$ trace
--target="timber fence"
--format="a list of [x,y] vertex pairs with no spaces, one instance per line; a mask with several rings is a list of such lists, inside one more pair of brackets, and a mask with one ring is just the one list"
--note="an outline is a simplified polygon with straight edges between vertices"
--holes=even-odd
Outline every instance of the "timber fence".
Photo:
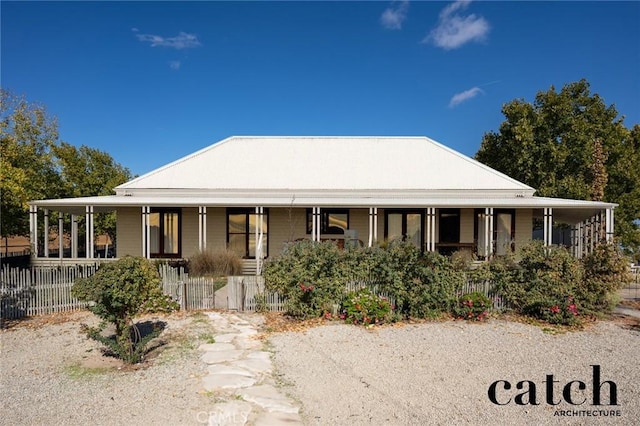
[[26,269],[16,268],[1,268],[0,273],[0,318],[15,319],[27,316],[40,315],[61,312],[67,312],[85,308],[87,304],[71,296],[71,288],[76,279],[93,275],[99,266],[95,265],[80,265],[72,267],[34,267]]
[[[286,311],[286,299],[274,292],[270,292],[265,289],[264,278],[260,276],[230,276],[227,281],[228,295],[228,309],[240,311]],[[480,292],[493,301],[493,309],[497,311],[508,309],[506,302],[496,294],[493,283],[489,281],[476,282],[470,280],[458,291],[458,296],[473,292]],[[387,298],[392,306],[396,304],[395,298],[385,291],[383,284],[374,280],[351,280],[346,282],[343,297],[348,293],[357,291],[364,288],[368,289],[377,296]],[[334,308],[334,312],[338,309],[342,300],[338,300]]]
[[[98,268],[99,264],[49,267],[33,267],[25,269],[3,267],[0,271],[0,319],[17,319],[22,317],[72,311],[85,308],[88,304],[71,297],[71,288],[76,279],[93,275]],[[181,268],[174,268],[162,264],[159,269],[163,291],[177,301],[183,310],[192,310],[220,308],[241,311],[286,311],[286,301],[284,297],[266,290],[263,277],[252,275],[226,277],[226,284],[212,278],[191,277]],[[496,293],[493,284],[489,281],[474,282],[469,280],[458,293],[458,296],[475,291],[479,292],[492,299],[494,310],[503,310],[509,307]],[[395,302],[376,280],[352,280],[345,283],[345,294],[366,287],[379,296],[388,298],[393,305]],[[632,283],[620,291],[623,299],[640,300],[640,266],[634,266],[630,268],[634,278]],[[216,303],[216,295],[225,284],[226,288]]]
[[161,277],[163,292],[171,297],[178,302],[182,310],[203,310],[215,308],[215,294],[218,286],[216,280],[212,278],[202,277],[190,277],[182,267],[178,268],[173,268],[166,265],[160,265],[159,272]]
[[286,299],[275,292],[266,291],[265,287],[264,276],[231,276],[227,277],[227,287],[228,309],[232,310],[257,312],[268,311],[276,311],[281,312],[285,310]]
[[[98,264],[67,266],[19,268],[3,267],[0,271],[0,319],[18,319],[23,317],[80,310],[86,308],[88,304],[71,296],[71,289],[76,279],[93,275],[98,268]],[[191,310],[198,309],[211,309],[215,307],[215,293],[219,284],[214,279],[197,277],[191,277],[181,268],[171,268],[163,264],[159,269],[163,291],[170,296],[180,304],[181,309]]]
[[640,264],[631,266],[632,281],[619,292],[623,300],[627,300],[640,301]]

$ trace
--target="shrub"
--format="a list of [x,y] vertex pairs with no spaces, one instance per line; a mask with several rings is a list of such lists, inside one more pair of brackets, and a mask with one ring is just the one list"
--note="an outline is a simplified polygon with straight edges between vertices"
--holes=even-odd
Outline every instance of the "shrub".
[[447,257],[434,252],[423,252],[410,242],[394,241],[388,246],[388,264],[378,266],[387,273],[381,288],[396,300],[398,312],[407,317],[423,318],[436,317],[442,314],[451,312],[456,300],[456,292],[463,285],[465,278],[464,273],[454,270]]
[[334,305],[341,303],[346,282],[363,281],[376,283],[378,288],[396,301],[398,314],[420,318],[437,316],[452,309],[456,301],[456,292],[464,282],[464,274],[453,269],[447,258],[436,253],[424,253],[410,242],[394,241],[383,247],[340,249],[333,243],[317,243],[302,241],[289,246],[281,256],[266,263],[264,269],[265,282],[268,290],[275,291],[287,298],[287,312],[291,315],[304,318],[320,316],[325,312],[331,312]]
[[267,290],[277,292],[286,298],[286,312],[292,316],[302,318],[320,317],[324,312],[332,310],[334,304],[339,304],[344,290],[345,280],[343,253],[333,242],[321,242],[301,241],[290,245],[282,255],[265,263],[263,270]]
[[390,322],[392,318],[392,306],[387,298],[378,296],[374,294],[366,287],[355,292],[349,292],[342,303],[341,317],[348,323],[367,325],[374,324],[380,324]]
[[453,252],[449,258],[452,265],[455,270],[464,271],[470,270],[472,263],[476,260],[476,256],[472,251],[468,250],[461,249]]
[[617,291],[630,283],[633,278],[630,273],[629,262],[615,244],[602,244],[597,245],[593,251],[582,259],[584,267],[584,282],[576,289],[576,298],[580,300],[585,312],[591,315],[599,315],[610,312],[615,306],[618,300]]
[[545,247],[541,242],[537,241],[523,246],[520,253],[521,259],[517,264],[511,259],[493,259],[473,273],[493,281],[497,292],[516,312],[556,324],[570,325],[579,323],[583,316],[599,316],[609,312],[615,305],[617,290],[629,280],[628,263],[613,244],[599,244],[591,254],[586,256],[581,260],[576,259],[563,247]]
[[200,251],[189,258],[189,273],[193,276],[210,276],[217,277],[222,276],[237,275],[241,274],[243,265],[242,260],[236,253],[228,249],[223,250],[209,251]]
[[[73,296],[81,300],[95,302],[88,309],[103,320],[100,326],[93,328],[85,327],[88,336],[105,344],[119,357],[129,363],[139,362],[144,354],[146,345],[151,338],[143,338],[133,321],[134,317],[144,312],[166,312],[178,309],[177,304],[161,292],[159,273],[152,263],[146,259],[127,256],[115,262],[105,264],[91,277],[78,279],[74,284],[71,290]],[[107,322],[115,325],[115,337],[111,339],[101,335]]]
[[490,262],[488,269],[491,273],[498,294],[517,312],[553,323],[564,324],[572,324],[578,322],[577,311],[567,314],[568,310],[560,308],[571,304],[565,302],[574,296],[577,288],[583,280],[583,269],[578,259],[574,258],[564,247],[545,247],[541,241],[535,241],[523,246],[520,252],[520,261],[516,264],[510,259],[500,259]]
[[492,306],[491,300],[483,294],[478,292],[474,292],[470,293],[467,293],[461,296],[454,310],[454,315],[460,319],[482,321],[486,319]]

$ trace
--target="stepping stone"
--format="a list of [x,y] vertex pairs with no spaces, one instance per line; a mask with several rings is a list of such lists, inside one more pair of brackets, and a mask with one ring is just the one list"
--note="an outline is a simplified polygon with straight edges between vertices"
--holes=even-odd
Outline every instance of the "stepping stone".
[[252,339],[247,336],[239,336],[235,339],[235,343],[239,348],[244,349],[256,349],[261,348],[263,344],[260,340]]
[[220,343],[216,342],[216,343],[201,344],[198,349],[202,351],[210,352],[227,351],[234,350],[235,348],[234,344],[228,343]]
[[255,404],[270,412],[277,412],[297,414],[299,410],[299,408],[293,405],[289,399],[283,395],[274,387],[270,385],[260,385],[249,388],[240,390],[236,393],[247,401]]
[[248,421],[252,408],[251,404],[243,401],[231,401],[226,403],[215,404],[208,414],[208,418],[201,414],[207,414],[206,412],[198,413],[198,417],[197,420],[199,424],[208,422],[208,425],[213,426],[244,426]]
[[215,312],[207,312],[206,314],[210,319],[215,321],[216,320],[223,321],[227,322],[227,319],[219,313]]
[[270,373],[272,369],[272,365],[271,360],[257,359],[244,359],[233,361],[229,363],[232,366],[237,367],[251,371],[260,374],[266,374]]
[[278,412],[267,412],[262,414],[257,418],[253,424],[255,426],[278,426],[299,425],[303,425],[302,419],[299,414],[288,413]]
[[270,360],[271,358],[271,354],[270,352],[260,351],[255,351],[247,355],[247,359],[253,359]]
[[230,343],[239,335],[236,333],[231,333],[227,334],[223,334],[215,335],[214,339],[216,343]]
[[230,322],[236,323],[243,322],[243,320],[239,317],[236,315],[228,315],[227,320]]
[[214,375],[219,374],[231,374],[240,375],[248,377],[254,377],[254,373],[242,368],[238,367],[231,366],[219,364],[215,364],[213,365],[208,365],[207,369],[209,373]]
[[204,363],[208,364],[214,364],[227,362],[236,360],[241,357],[244,351],[238,350],[228,350],[224,351],[208,351],[203,354],[201,358]]
[[203,378],[203,385],[205,390],[212,391],[219,389],[236,389],[249,387],[254,385],[257,380],[252,377],[248,377],[244,375],[232,374],[209,374]]
[[257,330],[251,326],[235,326],[237,327],[233,327],[242,335],[253,335],[258,334]]

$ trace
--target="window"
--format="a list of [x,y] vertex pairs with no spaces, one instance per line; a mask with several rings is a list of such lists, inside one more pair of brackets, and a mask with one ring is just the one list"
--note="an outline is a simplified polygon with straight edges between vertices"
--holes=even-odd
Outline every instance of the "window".
[[385,210],[385,238],[388,240],[398,239],[399,238],[410,241],[419,248],[423,247],[423,228],[424,217],[423,212],[419,211],[403,210]]
[[495,249],[497,255],[504,255],[511,251],[515,251],[515,246],[514,242],[515,236],[515,210],[497,210],[493,213],[495,214],[494,225],[494,232],[496,244]]
[[460,243],[460,209],[439,209],[438,219],[439,221],[439,243]]
[[[344,234],[347,229],[349,229],[349,209],[321,209],[321,234],[340,235]],[[312,225],[313,218],[312,213],[312,209],[307,209],[307,234],[311,234],[313,226]]]
[[[504,255],[511,251],[515,250],[514,240],[515,238],[515,209],[494,209],[493,229],[491,233],[491,237],[495,243],[494,250],[496,255]],[[477,247],[477,254],[481,257],[485,258],[487,254],[485,251],[486,240],[485,242],[485,216],[484,209],[475,209],[474,237]]]
[[149,232],[150,246],[150,253],[151,257],[160,258],[177,258],[181,257],[181,209],[151,209],[149,218],[150,226]]
[[[255,258],[257,245],[256,238],[256,226],[258,218],[253,208],[229,208],[227,211],[227,241],[229,249],[233,251],[243,258]],[[263,232],[262,249],[263,256],[268,256],[268,210],[264,209],[262,228]]]

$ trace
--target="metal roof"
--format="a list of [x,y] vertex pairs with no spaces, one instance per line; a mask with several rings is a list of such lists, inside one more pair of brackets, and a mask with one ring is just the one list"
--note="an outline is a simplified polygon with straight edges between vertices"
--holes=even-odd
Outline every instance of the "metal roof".
[[116,188],[116,195],[106,196],[34,201],[29,204],[75,214],[84,214],[86,206],[93,206],[96,212],[113,210],[119,207],[187,207],[208,206],[212,207],[255,206],[271,207],[418,208],[432,207],[439,208],[558,208],[553,216],[575,222],[586,219],[598,210],[616,207],[611,203],[538,197],[533,196],[534,189],[426,137],[272,137],[245,136],[231,137],[130,181]]
[[534,189],[441,144],[426,137],[293,137],[233,136],[130,181],[116,188],[117,194],[162,190],[202,189],[211,191],[231,189],[261,191],[284,190],[294,191],[303,190],[379,190],[463,190],[526,192],[532,196]]

